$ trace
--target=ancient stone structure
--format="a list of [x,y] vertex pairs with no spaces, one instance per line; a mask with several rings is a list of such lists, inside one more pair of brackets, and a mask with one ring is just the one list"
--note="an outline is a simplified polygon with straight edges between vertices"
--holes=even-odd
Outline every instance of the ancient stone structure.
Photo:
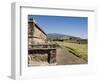
[[47,62],[50,64],[56,63],[56,45],[51,43],[52,44],[48,43],[47,39],[47,35],[39,26],[33,19],[29,19],[28,22],[28,64],[34,65],[35,64],[38,62],[42,62],[37,64],[41,64],[46,61]]
[[47,37],[46,33],[37,25],[33,19],[29,19],[31,20],[28,20],[28,40],[30,45],[33,44],[39,44],[46,43]]

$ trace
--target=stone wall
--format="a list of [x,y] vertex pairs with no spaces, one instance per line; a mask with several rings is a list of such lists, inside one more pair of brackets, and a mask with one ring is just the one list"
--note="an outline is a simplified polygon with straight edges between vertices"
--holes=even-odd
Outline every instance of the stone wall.
[[28,25],[28,36],[32,36],[28,38],[28,42],[30,45],[33,44],[41,44],[46,42],[47,38],[46,34],[42,31],[42,29],[37,26],[34,22],[29,22]]
[[37,44],[41,43],[39,44],[44,43],[45,43],[47,38],[47,36],[40,30],[35,26],[34,27],[34,43]]

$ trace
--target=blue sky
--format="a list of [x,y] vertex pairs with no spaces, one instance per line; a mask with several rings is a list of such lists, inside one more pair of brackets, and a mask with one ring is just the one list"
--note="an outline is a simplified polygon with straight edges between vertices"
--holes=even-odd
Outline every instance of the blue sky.
[[69,35],[78,37],[86,39],[84,38],[88,38],[87,32],[88,26],[88,18],[86,17],[77,17],[63,16],[50,16],[36,15],[28,15],[28,18],[33,18],[43,30],[47,33],[56,33]]

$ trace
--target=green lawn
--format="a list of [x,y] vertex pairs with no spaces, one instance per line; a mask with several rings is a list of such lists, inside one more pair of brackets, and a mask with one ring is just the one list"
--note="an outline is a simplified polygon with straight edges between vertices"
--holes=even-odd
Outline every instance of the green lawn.
[[88,47],[87,46],[89,45],[85,44],[81,44],[73,43],[61,42],[57,42],[61,47],[65,48],[75,55],[87,61],[88,61],[88,56],[87,52],[88,54],[88,48],[87,50]]

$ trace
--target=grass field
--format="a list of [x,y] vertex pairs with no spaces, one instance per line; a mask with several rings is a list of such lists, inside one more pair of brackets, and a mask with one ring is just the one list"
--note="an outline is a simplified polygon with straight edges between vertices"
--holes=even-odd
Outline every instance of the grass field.
[[57,42],[61,47],[65,48],[70,52],[72,53],[78,57],[79,57],[87,61],[88,61],[88,53],[87,55],[88,52],[88,48],[87,50],[88,46],[87,44],[81,44],[73,43],[61,42]]

